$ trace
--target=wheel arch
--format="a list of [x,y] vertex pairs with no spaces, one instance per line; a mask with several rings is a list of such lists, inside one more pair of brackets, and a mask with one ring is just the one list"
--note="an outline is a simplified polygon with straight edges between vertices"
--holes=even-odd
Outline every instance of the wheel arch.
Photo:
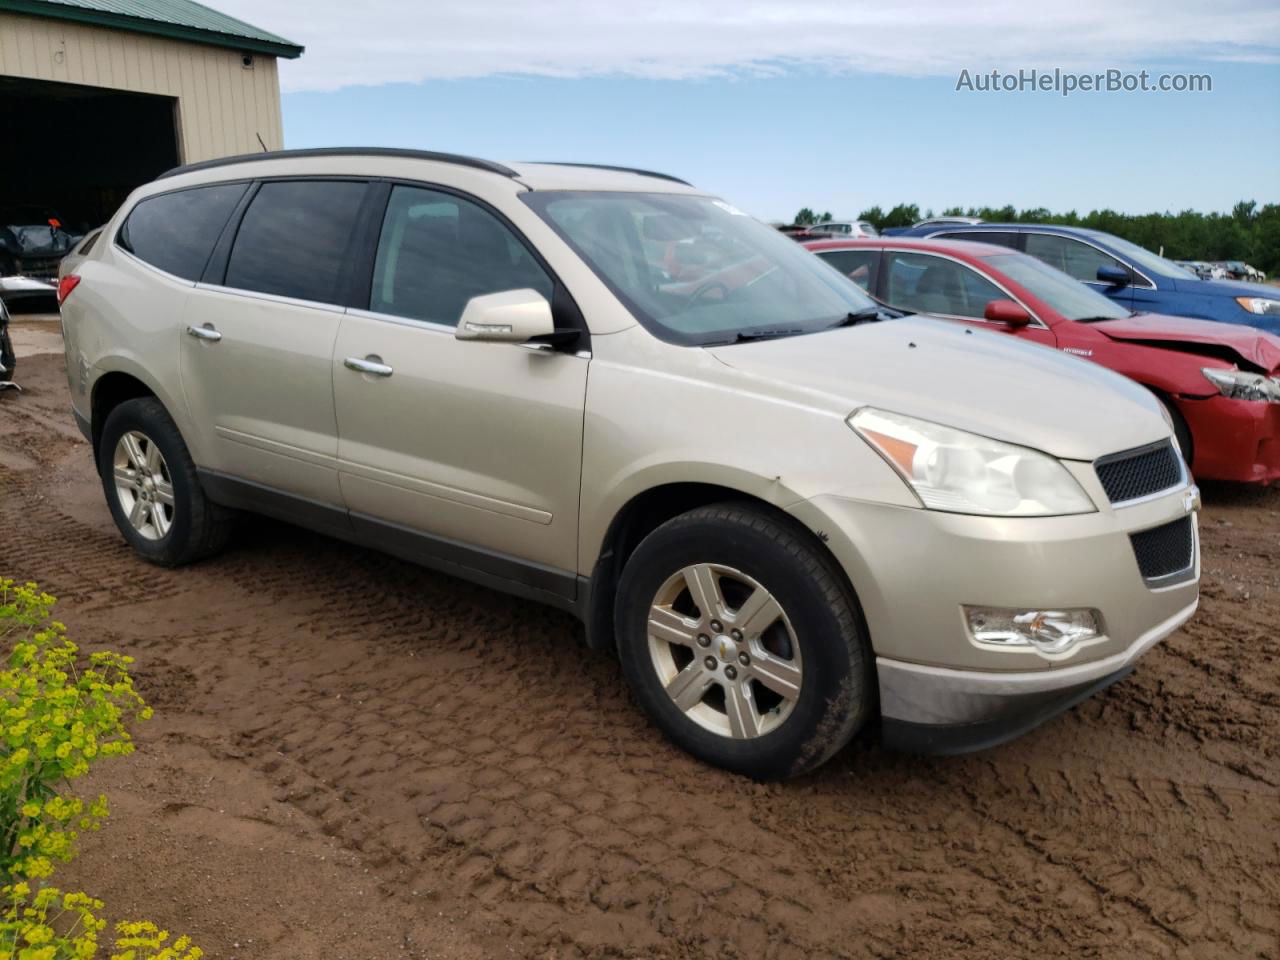
[[91,441],[96,462],[103,425],[111,411],[128,400],[146,397],[156,398],[170,412],[167,405],[153,386],[132,372],[121,370],[111,370],[98,377],[93,384],[90,396]]
[[1188,448],[1181,451],[1189,469],[1193,465],[1196,445],[1196,438],[1185,415],[1181,412],[1178,401],[1179,394],[1145,383],[1143,385],[1160,401],[1174,422],[1175,437],[1178,441],[1180,446],[1184,445]]
[[613,620],[618,583],[627,560],[643,539],[665,522],[688,511],[715,503],[730,502],[748,505],[789,525],[801,533],[826,560],[849,594],[865,631],[867,627],[856,590],[847,573],[822,538],[781,507],[747,491],[713,482],[680,481],[659,484],[634,494],[615,514],[607,528],[589,580],[590,585],[582,613],[585,624],[588,645],[595,650],[614,650],[616,643]]

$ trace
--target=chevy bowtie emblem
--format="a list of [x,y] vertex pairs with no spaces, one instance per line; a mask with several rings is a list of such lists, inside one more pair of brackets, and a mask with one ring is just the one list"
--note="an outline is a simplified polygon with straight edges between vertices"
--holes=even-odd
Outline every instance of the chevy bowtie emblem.
[[719,658],[724,662],[728,662],[730,655],[730,645],[728,640],[722,637],[719,642],[718,649]]
[[1183,501],[1184,511],[1190,513],[1197,511],[1201,505],[1200,492],[1198,486],[1192,486],[1184,495]]

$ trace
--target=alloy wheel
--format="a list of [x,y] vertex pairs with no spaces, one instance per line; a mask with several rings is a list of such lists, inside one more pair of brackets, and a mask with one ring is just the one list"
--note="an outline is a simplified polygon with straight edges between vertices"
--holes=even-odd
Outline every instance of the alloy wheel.
[[117,497],[130,526],[143,537],[149,540],[159,540],[168,534],[177,515],[172,480],[166,461],[155,442],[139,431],[128,431],[121,436],[115,448],[113,459],[113,473]]
[[727,738],[751,739],[771,733],[787,720],[799,698],[802,685],[801,653],[794,630],[783,608],[768,589],[741,571],[720,564],[702,563],[682,568],[659,587],[650,607],[647,629],[652,664],[668,696],[685,715],[704,728]]

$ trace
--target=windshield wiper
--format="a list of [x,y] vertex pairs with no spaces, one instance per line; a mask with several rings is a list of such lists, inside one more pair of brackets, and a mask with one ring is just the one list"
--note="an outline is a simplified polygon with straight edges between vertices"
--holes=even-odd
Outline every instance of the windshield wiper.
[[896,311],[876,305],[848,313],[831,324],[827,329],[858,325],[864,323],[881,321],[887,319],[895,319],[903,315]]
[[904,314],[883,306],[874,306],[850,312],[829,325],[815,329],[811,328],[778,328],[742,331],[735,334],[728,340],[708,342],[705,346],[740,343],[774,339],[848,326],[888,319],[896,319]]
[[800,328],[780,328],[778,329],[753,330],[736,333],[730,340],[720,342],[735,343],[748,342],[780,338],[799,334],[806,332]]

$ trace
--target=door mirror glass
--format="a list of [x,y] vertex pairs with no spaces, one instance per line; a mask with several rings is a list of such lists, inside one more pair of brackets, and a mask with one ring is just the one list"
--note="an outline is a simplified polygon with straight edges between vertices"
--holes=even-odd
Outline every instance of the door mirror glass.
[[551,335],[555,332],[551,306],[547,299],[536,290],[525,288],[472,297],[466,304],[456,328],[455,339],[488,341],[508,343],[525,343],[535,338]]
[[985,319],[992,322],[1001,323],[1011,327],[1025,327],[1030,323],[1031,317],[1027,309],[1011,299],[994,299],[987,303],[984,310]]
[[1097,269],[1096,276],[1097,280],[1112,286],[1122,287],[1128,285],[1131,280],[1129,271],[1121,267],[1109,266],[1102,266]]

